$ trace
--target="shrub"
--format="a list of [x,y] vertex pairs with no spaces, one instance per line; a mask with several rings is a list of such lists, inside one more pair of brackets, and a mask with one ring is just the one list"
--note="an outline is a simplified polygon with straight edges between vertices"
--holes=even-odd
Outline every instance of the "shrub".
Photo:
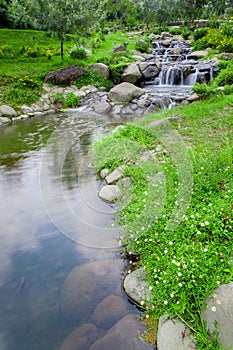
[[193,34],[194,39],[195,41],[204,37],[204,35],[205,37],[208,31],[208,28],[199,28],[195,30]]
[[217,45],[217,49],[221,52],[224,52],[233,53],[233,38],[230,38],[226,36],[224,36],[220,43]]
[[191,31],[187,29],[185,29],[182,31],[182,35],[185,41],[186,40],[189,38],[189,37],[191,33]]
[[210,85],[198,83],[197,83],[193,86],[192,90],[196,93],[197,93],[200,98],[205,98],[216,93],[216,88]]
[[103,87],[105,87],[108,92],[112,86],[112,82],[109,80],[103,77],[102,77],[88,68],[85,68],[85,75],[80,78],[79,80],[75,82],[76,86],[80,88],[81,87],[87,85],[92,85],[98,88]]
[[140,40],[136,42],[135,45],[135,49],[140,52],[145,53],[149,53],[150,51],[148,42],[144,40]]
[[214,82],[216,86],[233,85],[233,65],[232,63],[228,65],[226,69],[222,69],[214,80]]
[[24,46],[22,48],[19,53],[19,54],[24,56],[25,57],[30,57],[34,58],[42,56],[42,53],[40,49],[38,44],[37,43],[34,47]]
[[70,53],[71,58],[76,59],[82,59],[84,60],[88,58],[88,55],[85,49],[86,48],[79,47],[77,47],[73,49]]
[[168,31],[173,35],[181,35],[183,30],[182,28],[178,27],[173,27]]
[[63,106],[65,108],[73,108],[77,106],[80,100],[80,97],[75,95],[73,92],[70,92],[66,94],[64,99]]
[[119,63],[121,64],[111,64],[109,67],[110,79],[114,84],[118,84],[121,83],[121,73],[122,75],[124,68],[128,65],[124,63]]

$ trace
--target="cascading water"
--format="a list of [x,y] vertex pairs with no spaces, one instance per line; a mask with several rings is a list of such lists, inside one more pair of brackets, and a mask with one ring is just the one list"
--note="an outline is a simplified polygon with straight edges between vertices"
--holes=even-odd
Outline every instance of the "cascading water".
[[213,64],[209,61],[199,61],[197,57],[192,54],[192,50],[190,46],[190,41],[184,41],[176,39],[170,35],[166,38],[161,37],[152,42],[153,49],[152,53],[155,58],[151,58],[150,63],[152,65],[156,65],[159,72],[157,76],[144,82],[144,90],[157,97],[161,97],[165,96],[169,97],[171,102],[170,105],[173,105],[177,102],[181,102],[192,94],[192,86],[194,86],[196,82],[208,82],[214,77],[214,71]]

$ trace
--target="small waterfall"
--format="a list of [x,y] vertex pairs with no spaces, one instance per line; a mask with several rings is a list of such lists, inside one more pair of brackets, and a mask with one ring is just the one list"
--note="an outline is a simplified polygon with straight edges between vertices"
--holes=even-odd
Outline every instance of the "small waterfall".
[[191,86],[195,85],[196,81],[197,81],[198,73],[198,68],[195,68],[195,72],[188,75],[188,76],[185,80],[184,86],[185,85],[191,85]]

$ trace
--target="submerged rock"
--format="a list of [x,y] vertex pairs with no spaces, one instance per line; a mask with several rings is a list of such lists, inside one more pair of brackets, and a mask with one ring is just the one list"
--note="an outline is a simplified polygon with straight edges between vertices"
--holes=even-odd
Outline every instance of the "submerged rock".
[[124,289],[129,298],[135,302],[139,305],[142,305],[145,301],[150,299],[150,292],[149,287],[146,281],[145,280],[145,276],[144,269],[145,268],[141,267],[131,273],[125,276],[124,283],[123,282]]
[[113,326],[105,336],[97,341],[91,346],[89,350],[110,350],[108,349],[115,350],[152,350],[151,346],[146,344],[141,335],[145,332],[145,326],[140,322],[136,319],[135,315],[129,314],[123,318],[114,326]]
[[67,277],[63,286],[61,294],[61,309],[66,319],[75,324],[85,321],[93,312],[99,303],[110,294],[113,294],[118,286],[121,276],[121,272],[122,262],[117,260],[103,260],[101,261],[96,261],[91,263],[80,265],[72,270]]

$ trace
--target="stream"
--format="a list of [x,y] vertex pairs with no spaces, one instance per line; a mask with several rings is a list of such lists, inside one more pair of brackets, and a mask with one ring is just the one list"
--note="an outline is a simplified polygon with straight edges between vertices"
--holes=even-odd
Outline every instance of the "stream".
[[[136,314],[140,312],[128,301],[121,286],[123,276],[126,266],[119,253],[119,237],[122,229],[116,226],[116,208],[100,200],[97,194],[101,184],[91,165],[90,148],[94,141],[104,136],[120,122],[106,117],[82,115],[79,111],[65,114],[34,118],[0,129],[0,254],[0,350],[41,350],[74,349],[63,342],[71,332],[86,323],[94,323],[93,318],[94,312],[99,303],[108,296],[117,295],[124,306],[121,315]],[[105,276],[97,282],[93,277],[92,268],[96,264]],[[103,324],[103,329],[99,326],[96,339],[106,334],[106,328]],[[74,272],[74,287],[70,286],[70,276]],[[87,295],[85,288],[91,289],[93,284],[96,287]],[[81,346],[82,350],[89,350],[89,344]],[[72,299],[72,294],[79,298],[79,303]]]

